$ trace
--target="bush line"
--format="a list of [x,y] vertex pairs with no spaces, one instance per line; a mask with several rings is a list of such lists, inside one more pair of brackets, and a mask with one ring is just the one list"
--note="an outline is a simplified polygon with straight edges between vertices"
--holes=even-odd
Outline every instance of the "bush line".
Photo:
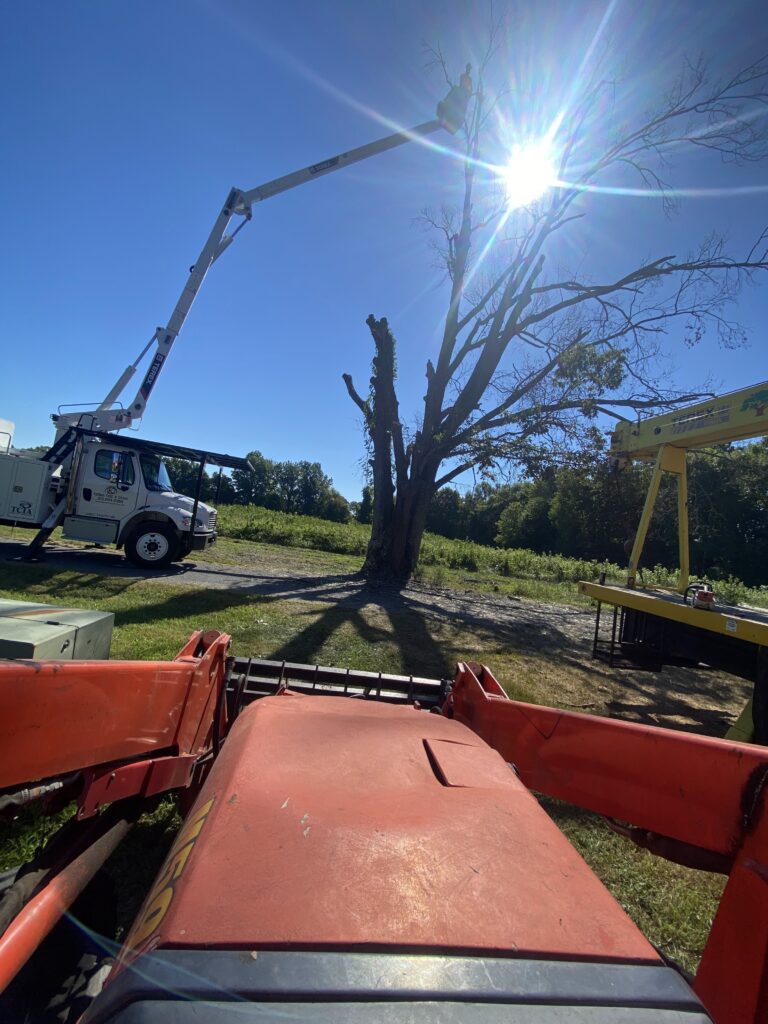
[[[622,580],[626,574],[626,568],[610,562],[581,559],[553,554],[539,554],[527,549],[498,549],[467,541],[451,540],[425,532],[419,566],[440,566],[448,569],[490,573],[512,578],[557,583],[574,583],[580,580],[595,581],[603,571],[609,579]],[[230,505],[219,508],[218,529],[221,537],[363,557],[368,544],[370,526],[353,522],[342,524],[312,517],[274,511],[257,506]],[[718,598],[725,603],[768,604],[768,587],[748,588],[740,580],[730,577],[714,583]],[[643,570],[643,581],[646,585],[672,587],[677,584],[678,571],[657,566]]]

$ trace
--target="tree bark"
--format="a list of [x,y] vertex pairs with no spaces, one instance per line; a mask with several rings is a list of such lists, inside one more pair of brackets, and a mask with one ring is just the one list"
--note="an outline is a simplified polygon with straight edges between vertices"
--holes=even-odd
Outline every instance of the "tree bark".
[[395,340],[385,317],[377,321],[371,314],[366,321],[374,341],[375,351],[370,399],[366,403],[355,393],[350,379],[344,377],[348,390],[366,417],[366,428],[372,445],[373,511],[371,534],[363,569],[367,575],[397,579],[408,578],[416,568],[429,504],[433,495],[438,463],[428,468],[419,466],[416,452],[418,440],[406,453],[395,388],[396,367]]
[[[396,579],[406,579],[411,576],[417,565],[429,506],[434,492],[434,482],[416,479],[408,481],[404,489],[398,492],[396,501],[389,505],[390,515],[386,517],[380,515],[378,523],[375,516],[363,571],[371,576]],[[378,508],[374,483],[374,507]]]

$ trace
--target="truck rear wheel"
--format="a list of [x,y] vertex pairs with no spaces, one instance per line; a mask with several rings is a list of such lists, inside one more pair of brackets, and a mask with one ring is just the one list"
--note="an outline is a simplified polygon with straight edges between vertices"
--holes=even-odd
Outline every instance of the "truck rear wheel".
[[147,522],[138,526],[129,536],[125,543],[125,556],[134,565],[144,568],[155,568],[164,567],[179,557],[180,547],[175,531],[168,524]]

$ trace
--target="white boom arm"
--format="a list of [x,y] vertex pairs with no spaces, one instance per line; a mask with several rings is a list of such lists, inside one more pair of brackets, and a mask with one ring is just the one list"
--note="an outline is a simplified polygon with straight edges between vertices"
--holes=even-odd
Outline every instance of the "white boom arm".
[[[385,137],[288,174],[246,191],[234,188],[230,191],[198,258],[191,268],[183,289],[166,326],[158,328],[133,364],[128,366],[100,405],[95,415],[101,430],[118,430],[141,418],[161,370],[190,310],[194,300],[210,267],[231,243],[238,232],[251,217],[253,204],[309,182],[317,178],[426,136],[442,128],[455,132],[458,126],[443,108],[445,102],[438,107],[439,118]],[[135,373],[141,360],[153,344],[157,346],[154,356],[135,397],[127,409],[111,409]],[[56,417],[60,430],[67,422],[80,420],[81,414],[69,413]],[[226,233],[232,217],[243,217],[242,221],[230,235]]]

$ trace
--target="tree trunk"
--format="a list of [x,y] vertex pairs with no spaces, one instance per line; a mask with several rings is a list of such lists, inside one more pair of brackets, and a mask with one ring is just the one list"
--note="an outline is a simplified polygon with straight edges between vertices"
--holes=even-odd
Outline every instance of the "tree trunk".
[[[385,502],[390,515],[375,515],[363,570],[367,574],[372,576],[404,580],[411,576],[417,565],[429,505],[434,492],[434,481],[417,479],[408,481],[405,487],[398,490],[396,501]],[[374,491],[374,508],[379,512],[379,502]],[[392,488],[391,475],[387,481]]]
[[371,314],[366,321],[375,344],[370,399],[366,402],[357,394],[348,375],[344,376],[348,391],[365,416],[367,431],[372,444],[373,512],[371,535],[362,572],[372,576],[397,579],[409,578],[417,565],[429,505],[432,498],[439,461],[432,460],[427,466],[421,456],[421,435],[417,434],[413,444],[406,451],[395,388],[396,369],[395,340],[386,318],[377,319]]

